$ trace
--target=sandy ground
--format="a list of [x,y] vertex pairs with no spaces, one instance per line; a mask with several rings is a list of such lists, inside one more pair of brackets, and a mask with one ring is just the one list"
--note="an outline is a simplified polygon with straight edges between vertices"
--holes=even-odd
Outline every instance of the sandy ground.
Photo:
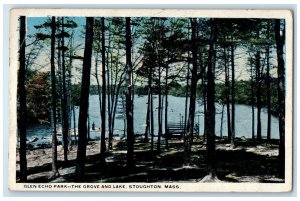
[[[254,153],[261,156],[272,157],[278,157],[278,145],[270,145],[263,143],[258,145],[248,146],[240,146],[234,147],[229,144],[217,142],[216,147],[216,151],[233,151],[243,151],[247,153]],[[52,152],[51,148],[44,148],[46,149],[27,150],[27,163],[28,169],[32,169],[43,166],[51,164],[52,160]],[[262,179],[262,176],[248,175],[238,175],[234,173],[226,174],[226,179],[233,180],[240,182],[260,182]],[[50,182],[66,182],[65,177],[66,175],[71,174],[75,172],[75,166],[63,167],[59,167],[59,172],[62,177],[58,177],[57,179],[49,181]],[[100,141],[90,141],[87,146],[86,156],[92,156],[96,155],[100,153]],[[49,167],[48,170],[44,171],[31,172],[28,176],[28,180],[33,180],[40,177],[49,177],[51,174]],[[68,158],[70,160],[75,160],[77,153],[77,145],[73,145],[69,147]],[[283,180],[278,178],[273,174],[263,176],[263,180],[267,182],[283,182]],[[118,138],[113,141],[114,148],[112,153],[117,154],[126,154],[126,149],[117,149],[116,147],[120,141],[120,138]],[[173,168],[172,172],[173,171],[199,170],[196,164],[192,166],[184,166]],[[192,179],[187,181],[196,182],[224,182],[217,178],[213,180],[207,176],[198,180]],[[192,151],[196,152],[199,151],[205,151],[206,149],[205,143],[195,143],[192,148]],[[178,148],[174,148],[167,151],[163,151],[157,158],[161,158],[178,152]],[[58,161],[63,161],[63,149],[62,145],[57,146],[58,152]],[[107,162],[114,162],[114,156],[105,158]],[[153,171],[162,171],[163,168],[155,167],[153,165]],[[19,156],[17,151],[17,168],[17,172],[19,169]],[[145,172],[140,174],[149,174]],[[140,150],[136,150],[137,153]]]

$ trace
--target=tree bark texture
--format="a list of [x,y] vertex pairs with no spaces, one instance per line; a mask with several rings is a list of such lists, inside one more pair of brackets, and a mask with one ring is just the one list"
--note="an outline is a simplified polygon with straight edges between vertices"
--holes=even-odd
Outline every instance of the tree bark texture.
[[105,135],[106,129],[106,67],[105,69],[106,64],[106,60],[105,43],[105,19],[103,16],[101,19],[101,40],[102,48],[101,52],[102,56],[102,100],[101,119],[101,149],[100,153],[103,154],[105,153],[106,149]]
[[[61,42],[62,54],[62,119],[63,117],[62,126],[63,141],[64,155],[64,160],[65,162],[68,161],[68,144],[69,126],[68,107],[67,93],[66,80],[66,72],[65,57],[65,53],[64,34],[62,34]],[[64,33],[64,18],[63,16],[61,20],[62,22],[62,33]]]
[[132,89],[133,85],[132,78],[132,71],[131,50],[132,46],[131,35],[131,21],[130,17],[126,17],[126,66],[127,70],[126,81],[127,86],[126,99],[126,109],[127,129],[127,167],[130,168],[134,166],[133,156],[134,152],[134,140],[133,119],[133,112]]
[[231,138],[231,145],[234,145],[235,133],[235,71],[234,54],[234,46],[232,43],[230,47],[231,53],[231,68],[232,74],[231,97],[232,108],[231,109],[232,114],[231,117],[231,129],[232,133]]
[[275,21],[275,37],[277,50],[278,74],[278,90],[279,122],[279,133],[280,137],[279,152],[279,175],[283,178],[285,178],[285,81],[284,72],[285,74],[284,66],[283,51],[284,43],[285,37],[284,39],[284,34],[285,30],[282,31],[283,34],[281,36],[281,30],[280,25],[281,27],[281,22],[278,18]]
[[87,132],[87,121],[88,115],[89,95],[90,79],[91,63],[92,53],[93,35],[93,31],[94,17],[86,17],[86,31],[85,44],[83,64],[81,93],[80,104],[79,116],[78,125],[78,135],[79,139],[78,143],[77,160],[76,172],[77,178],[80,182],[84,179],[86,154]]
[[186,142],[185,149],[186,159],[186,163],[189,163],[190,159],[192,141],[194,126],[194,120],[196,104],[196,97],[197,77],[197,69],[198,65],[197,60],[197,41],[196,37],[197,27],[197,21],[194,17],[193,19],[190,19],[191,23],[192,31],[191,39],[192,49],[192,65],[193,63],[191,74],[190,96],[189,111],[189,113],[187,131],[185,142]]
[[51,117],[52,137],[52,170],[53,176],[54,176],[58,175],[57,160],[57,125],[56,106],[56,99],[57,101],[56,94],[56,84],[55,65],[55,44],[56,24],[56,20],[54,16],[52,16],[51,27],[51,111]]
[[26,70],[25,52],[26,42],[26,17],[24,16],[20,16],[20,30],[19,49],[20,47],[19,54],[19,63],[20,65],[18,73],[18,96],[19,100],[18,115],[18,125],[20,141],[20,147],[19,151],[20,159],[20,181],[22,182],[26,182],[27,180],[27,169],[26,148],[26,135],[27,137],[26,128],[26,90],[25,86]]
[[207,80],[207,110],[205,116],[206,120],[205,122],[206,126],[205,126],[207,137],[207,154],[208,172],[214,176],[215,176],[215,81],[214,77],[215,61],[215,48],[214,48],[217,35],[216,23],[214,18],[213,18],[211,19],[210,20],[210,24],[211,30],[210,37],[209,52],[208,59]]

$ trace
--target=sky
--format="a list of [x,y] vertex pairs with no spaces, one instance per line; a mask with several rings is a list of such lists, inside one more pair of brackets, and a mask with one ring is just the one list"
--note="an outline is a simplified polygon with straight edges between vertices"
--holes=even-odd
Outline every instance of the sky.
[[[249,67],[248,62],[248,56],[242,48],[236,48],[235,53],[235,59],[236,80],[246,80],[250,79]],[[74,29],[74,42],[73,47],[78,46],[76,54],[80,56],[83,56],[84,41],[85,17],[72,17],[68,20],[72,20],[77,23],[78,27]],[[39,69],[43,71],[50,71],[50,43],[48,40],[48,43],[38,57],[33,68]],[[34,26],[42,24],[51,18],[49,17],[27,17],[27,36],[31,35],[35,35],[39,31]],[[73,74],[75,78],[73,82],[76,83],[80,82],[81,77],[81,73],[77,71],[73,70],[72,74]],[[273,51],[271,60],[270,59],[271,66],[277,66],[275,50]],[[74,67],[80,69],[82,66],[82,60],[74,60],[73,63]],[[223,81],[225,76],[224,73],[220,73],[216,79],[222,82]],[[277,73],[276,69],[272,69],[270,74],[274,77],[277,77]],[[94,74],[95,59],[93,57],[92,62],[92,75]],[[95,76],[91,76],[91,84],[96,84]],[[42,33],[46,33],[50,34],[50,30],[43,29]],[[99,62],[99,68],[97,69],[101,70],[101,62]],[[68,39],[66,39],[66,44],[68,43]],[[31,43],[28,40],[27,44]],[[29,49],[33,47],[28,47]]]

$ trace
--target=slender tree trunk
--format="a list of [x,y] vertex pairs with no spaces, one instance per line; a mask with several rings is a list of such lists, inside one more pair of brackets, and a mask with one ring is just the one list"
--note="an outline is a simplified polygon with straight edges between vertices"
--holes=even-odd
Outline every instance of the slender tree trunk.
[[68,71],[67,92],[68,92],[67,96],[68,108],[67,107],[68,113],[68,121],[69,127],[68,125],[69,131],[69,139],[72,146],[72,137],[71,130],[72,124],[71,126],[72,118],[72,109],[71,96],[72,98],[71,91],[71,63],[72,63],[70,60],[70,65]]
[[261,52],[257,51],[256,56],[256,86],[257,104],[257,139],[260,143],[262,139],[261,132],[261,81],[260,76],[260,53]]
[[86,154],[87,130],[87,122],[88,114],[89,96],[90,79],[91,63],[92,53],[93,35],[93,31],[94,17],[86,17],[86,31],[85,44],[83,64],[82,79],[81,93],[80,104],[79,116],[78,125],[79,136],[77,156],[76,174],[78,181],[84,181],[85,167]]
[[101,119],[101,154],[104,154],[106,150],[105,134],[106,128],[106,71],[105,67],[106,63],[105,48],[105,19],[103,16],[101,19],[101,32],[102,50],[101,49],[102,57],[102,100]]
[[117,90],[115,96],[116,96],[114,104],[114,106],[112,114],[112,130],[114,130],[115,122],[115,118],[117,107],[118,100],[121,86],[121,80],[117,87]]
[[25,67],[26,63],[25,58],[26,36],[26,17],[21,15],[20,20],[20,30],[19,49],[20,47],[19,54],[19,63],[20,65],[18,75],[18,96],[19,100],[18,115],[18,125],[20,140],[20,147],[19,151],[20,161],[20,181],[22,182],[26,182],[27,180],[27,169],[26,148],[26,135],[27,137],[26,128],[26,89],[25,87],[26,71]]
[[[63,100],[62,109],[63,123],[62,128],[63,138],[64,156],[64,161],[67,162],[68,160],[68,144],[69,126],[68,107],[67,95],[66,78],[66,73],[65,56],[65,52],[64,35],[62,34],[61,44],[62,52],[62,87],[63,85],[62,92]],[[63,16],[61,20],[62,22],[62,33],[64,33],[64,18]]]
[[[261,142],[262,138],[261,133],[261,109],[262,105],[261,100],[261,66],[260,61],[261,57],[259,49],[256,53],[256,86],[257,104],[257,138],[258,142]],[[257,39],[261,38],[260,37],[259,34],[259,30],[257,30]]]
[[[188,106],[189,92],[189,88],[190,72],[190,63],[188,62],[187,70],[186,85],[185,104],[185,112],[184,117],[185,115],[184,127],[186,130],[187,126],[187,120],[188,114],[187,110]],[[190,58],[190,51],[188,51],[188,58]]]
[[221,120],[220,127],[220,136],[222,139],[223,135],[223,124],[224,114],[224,110],[225,104],[222,104]]
[[160,153],[161,149],[161,137],[162,131],[161,120],[162,122],[161,115],[162,106],[161,103],[161,66],[159,63],[159,67],[158,71],[159,69],[158,86],[158,131],[157,148],[157,152]]
[[77,144],[77,140],[76,125],[76,121],[75,116],[76,118],[75,110],[75,106],[73,102],[72,106],[73,116],[73,120],[74,134],[75,144]]
[[282,31],[282,35],[279,34],[281,33],[280,24],[281,23],[279,19],[275,19],[275,36],[277,51],[278,73],[278,100],[279,122],[279,133],[280,137],[279,150],[279,173],[280,177],[285,178],[285,81],[284,72],[285,74],[284,65],[283,51],[285,36],[285,30]]
[[224,57],[225,75],[225,92],[226,100],[227,118],[227,124],[228,142],[231,142],[232,136],[231,124],[230,109],[230,99],[229,95],[230,95],[229,76],[229,71],[227,63],[227,59],[226,48],[224,45]]
[[126,135],[126,129],[127,131],[126,124],[126,117],[125,119],[126,113],[126,109],[124,97],[124,91],[121,97],[122,99],[123,116],[124,130],[123,137],[127,136]]
[[51,110],[51,115],[52,135],[52,173],[51,177],[55,177],[60,175],[59,174],[57,166],[57,133],[56,126],[57,122],[56,111],[56,84],[55,65],[55,44],[56,24],[56,20],[54,16],[52,16],[51,27],[51,106],[52,112]]
[[144,137],[144,142],[148,142],[149,141],[148,134],[149,136],[150,124],[150,93],[148,88],[148,92],[147,105],[146,119],[146,123]]
[[234,145],[235,133],[235,71],[234,54],[234,46],[235,45],[231,44],[231,62],[232,78],[231,94],[232,98],[231,100],[232,106],[232,108],[231,113],[232,111],[231,120],[232,125],[231,127],[232,131],[231,140],[231,145],[235,146]]
[[126,108],[127,128],[127,166],[130,170],[134,165],[133,157],[134,151],[134,140],[133,119],[133,113],[132,90],[133,86],[132,73],[131,50],[132,46],[131,35],[131,21],[130,17],[126,17],[126,64],[127,72],[126,79],[127,83],[126,104]]
[[[125,73],[125,71],[123,70],[120,76],[118,76],[119,71],[118,70],[118,59],[120,54],[119,53],[120,50],[118,49],[116,58],[116,62],[115,75],[114,82],[111,93],[113,96],[112,95],[112,100],[111,115],[112,113],[111,127],[112,133],[114,132],[115,124],[115,120],[116,112],[118,101],[120,89],[123,82],[123,77]],[[111,53],[111,69],[113,69],[113,57]],[[111,77],[111,82],[113,82],[113,72],[112,70]],[[119,77],[119,79],[117,78]],[[118,81],[118,85],[117,83]],[[113,138],[113,135],[112,136]]]
[[205,122],[206,120],[205,115],[206,117],[207,109],[207,100],[206,102],[207,96],[206,97],[207,92],[206,94],[207,90],[206,81],[205,81],[207,74],[206,76],[206,71],[204,67],[203,76],[201,80],[201,84],[203,89],[202,95],[203,99],[204,117],[204,126],[203,137],[203,141],[205,141],[206,135],[206,127],[205,129],[206,124]]
[[[99,101],[99,105],[100,111],[99,109],[100,115],[101,118],[102,114],[102,108],[101,93],[101,89],[98,73],[98,52],[96,53],[95,62],[95,74],[97,85],[98,97]],[[99,37],[99,42],[100,40],[100,35]],[[100,124],[101,126],[101,121]]]
[[[206,89],[205,82],[206,72],[205,65],[203,63],[203,58],[202,51],[203,51],[200,47],[200,51],[199,55],[200,53],[199,60],[200,68],[202,72],[202,75],[200,79],[201,79],[201,86],[200,84],[202,91],[202,93],[200,95],[202,96],[203,108],[204,111],[203,112],[204,116],[206,113]],[[203,125],[204,129],[202,130],[204,130],[203,135],[203,143],[205,140],[205,118],[203,118],[204,120]],[[200,130],[200,121],[199,124],[199,135],[201,131]]]
[[[188,118],[188,107],[189,93],[189,89],[190,71],[190,62],[189,60],[187,67],[186,85],[185,92],[185,102],[184,119],[183,125],[184,127],[184,140],[185,158],[185,163],[188,165],[190,161],[189,157],[190,153],[188,152],[189,146],[187,139],[188,141],[188,123],[189,125]],[[190,58],[190,51],[188,51],[188,58]],[[190,35],[190,33],[188,30],[188,35]],[[181,122],[181,119],[180,120]]]
[[[132,65],[131,69],[132,67],[132,74],[131,72],[132,79],[131,77],[132,83],[132,90],[131,88],[132,93],[131,91],[132,97],[132,111],[134,111],[134,92],[135,88],[134,83],[135,85],[134,80],[134,75],[133,70],[134,70]],[[132,127],[134,131],[134,114],[132,117]],[[132,51],[131,52],[132,54]]]
[[151,150],[153,153],[154,147],[154,119],[153,104],[153,93],[152,88],[151,86],[150,99],[150,106],[151,104],[150,109],[150,126],[151,142]]
[[111,150],[112,150],[113,131],[112,130],[112,121],[111,104],[111,97],[112,95],[110,89],[111,85],[109,79],[110,81],[109,76],[109,70],[107,67],[107,75],[108,79],[106,80],[108,80],[107,87],[107,95],[108,99],[107,97],[108,113],[108,128],[109,132],[108,141],[108,149]]
[[168,66],[166,66],[166,76],[165,80],[166,78],[165,83],[165,119],[164,117],[165,123],[165,140],[167,150],[168,148],[168,139],[166,135],[168,120]]
[[[269,144],[271,137],[271,97],[270,80],[270,49],[268,44],[266,50],[266,54],[267,76],[266,82],[267,86],[267,109],[268,113],[267,128],[267,140]],[[267,39],[269,39],[270,29],[270,21],[268,21],[267,24]]]
[[197,77],[197,66],[198,68],[197,59],[197,41],[196,37],[197,29],[197,21],[194,17],[193,19],[190,19],[192,30],[191,42],[192,46],[192,60],[193,64],[192,69],[191,76],[190,95],[189,112],[188,122],[187,131],[185,142],[186,142],[185,149],[185,155],[186,153],[185,159],[185,163],[188,164],[190,163],[190,157],[191,151],[192,141],[194,126],[194,120],[196,104],[196,97]]
[[214,79],[215,59],[215,48],[214,48],[217,35],[216,23],[214,18],[213,18],[211,19],[210,20],[211,31],[210,37],[209,52],[208,59],[207,80],[207,109],[205,117],[206,119],[206,127],[205,125],[207,136],[207,155],[208,171],[210,175],[211,175],[213,179],[216,175],[215,164],[215,83]]
[[[87,113],[87,142],[91,140],[90,135],[90,122],[89,111]],[[89,106],[88,105],[88,110],[89,110]]]
[[[74,105],[73,96],[71,92],[72,90],[71,91],[72,86],[71,81],[72,75],[71,70],[72,72],[73,58],[73,32],[70,45],[69,56],[69,60],[68,77],[69,75],[68,84],[69,98],[68,102],[70,103],[69,106],[69,119],[70,127],[72,127],[71,123],[72,121],[72,113],[73,115],[73,119],[74,129],[73,131],[75,140],[74,144],[76,144],[77,139],[76,134],[75,117],[75,110]],[[73,140],[71,136],[71,144]]]
[[109,56],[111,40],[111,35],[109,35],[108,40],[109,42],[107,50],[106,64],[107,68],[106,70],[107,76],[107,97],[108,115],[108,129],[109,133],[108,140],[108,149],[111,150],[112,150],[112,143],[113,137],[112,126],[112,122],[111,105],[111,98],[112,100],[111,86],[110,72],[109,63]]
[[151,94],[152,78],[152,67],[150,67],[148,77],[148,102],[147,109],[146,120],[145,137],[145,142],[148,142],[148,136],[150,132],[150,124],[151,102]]
[[251,99],[252,115],[252,140],[256,139],[255,138],[255,118],[254,103],[254,78],[253,71],[252,62],[251,64],[251,71],[250,69],[251,73]]
[[[60,108],[59,119],[61,123],[61,126],[64,124],[63,123],[63,116],[62,118],[63,110],[63,106],[62,108],[63,102],[63,90],[62,81],[63,83],[62,78],[62,63],[61,58],[62,60],[61,56],[62,58],[61,54],[62,50],[59,49],[59,47],[61,43],[61,38],[58,38],[58,42],[57,47],[58,45],[57,49],[58,48],[57,54],[57,58],[58,72],[57,70],[58,77],[59,87],[60,103]],[[62,130],[62,126],[61,128],[61,132]]]
[[114,131],[115,123],[115,119],[117,108],[117,107],[119,96],[120,91],[122,83],[123,83],[123,77],[125,73],[125,71],[123,71],[119,79],[119,82],[117,86],[116,87],[116,92],[112,92],[115,94],[114,102],[113,100],[112,116],[112,131]]

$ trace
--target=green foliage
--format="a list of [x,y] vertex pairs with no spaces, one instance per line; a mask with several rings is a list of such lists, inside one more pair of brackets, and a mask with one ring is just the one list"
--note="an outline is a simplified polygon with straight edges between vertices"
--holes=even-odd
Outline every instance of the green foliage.
[[[72,102],[75,106],[79,106],[80,104],[80,98],[81,84],[76,84],[71,86]],[[94,93],[93,95],[95,95]]]
[[[242,104],[251,105],[252,96],[251,95],[251,81],[249,80],[241,80],[235,82],[235,103],[238,104]],[[274,115],[278,114],[278,105],[277,84],[277,79],[273,78],[271,81],[271,113],[276,114]],[[225,94],[225,87],[223,83],[217,83],[216,86],[216,101],[223,103],[225,103],[226,99]],[[262,84],[262,105],[263,107],[267,107],[267,95],[266,90],[267,92],[266,84]],[[256,104],[256,98],[255,93],[256,93],[255,89],[255,85],[254,87],[254,104]]]
[[45,34],[41,33],[36,33],[36,36],[37,40],[43,40],[50,39],[50,35]]

